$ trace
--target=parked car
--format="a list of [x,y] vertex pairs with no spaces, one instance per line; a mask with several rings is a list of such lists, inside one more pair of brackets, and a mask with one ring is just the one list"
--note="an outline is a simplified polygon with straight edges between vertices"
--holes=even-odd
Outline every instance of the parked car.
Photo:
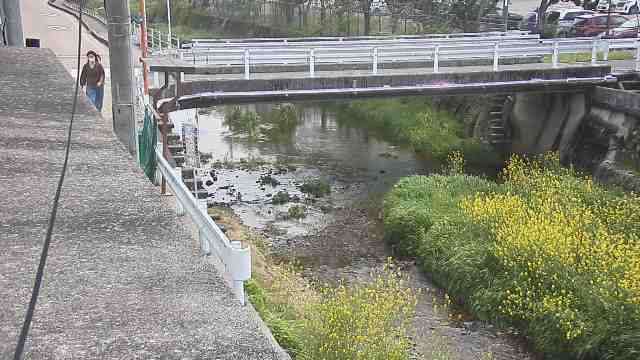
[[612,38],[634,38],[639,37],[640,30],[639,19],[632,19],[611,30],[609,37]]
[[621,25],[627,21],[627,17],[617,14],[611,14],[609,26],[607,29],[608,18],[608,14],[597,14],[595,15],[586,15],[580,16],[578,21],[575,22],[573,27],[571,30],[571,34],[577,37],[592,37],[604,33]]
[[555,10],[547,12],[547,22],[556,21],[557,25],[556,34],[559,36],[567,36],[571,33],[571,29],[576,22],[580,20],[580,16],[589,15],[595,14],[595,12],[587,10],[580,8],[568,8],[570,9]]
[[625,14],[638,14],[640,9],[640,0],[599,0],[597,7],[597,11],[604,12],[609,12],[609,1],[611,1],[611,5],[612,7],[611,12],[617,12]]

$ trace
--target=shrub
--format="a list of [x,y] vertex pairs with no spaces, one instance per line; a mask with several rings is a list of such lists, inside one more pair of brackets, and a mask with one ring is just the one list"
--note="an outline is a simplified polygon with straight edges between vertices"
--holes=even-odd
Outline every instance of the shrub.
[[419,98],[402,98],[398,99],[357,101],[335,105],[336,118],[339,123],[346,124],[358,124],[380,132],[386,140],[396,143],[409,145],[417,152],[427,154],[439,160],[445,160],[447,155],[454,151],[462,152],[469,163],[497,165],[502,161],[497,153],[490,145],[481,143],[477,140],[464,137],[464,126],[463,121],[457,118],[452,111],[439,110],[431,103]]
[[309,303],[305,312],[306,316],[303,325],[303,359],[345,360],[364,359],[394,360],[408,359],[411,347],[412,346],[407,336],[407,330],[414,312],[416,303],[416,294],[408,287],[398,271],[387,265],[384,270],[373,274],[373,281],[365,284],[323,289],[320,301]]
[[300,219],[306,217],[306,210],[304,206],[300,205],[293,205],[288,209],[287,214],[289,219]]
[[272,200],[272,204],[277,205],[288,203],[290,200],[290,196],[288,192],[284,191],[279,191],[273,196]]
[[310,194],[317,198],[327,195],[331,192],[331,188],[329,183],[323,179],[311,179],[313,180],[308,180],[303,183],[300,187],[300,191],[306,194]]
[[225,109],[224,123],[231,131],[246,134],[249,138],[253,139],[257,138],[260,119],[259,115],[255,111],[243,110],[237,106]]
[[557,156],[546,156],[530,160],[513,157],[503,174],[504,183],[499,185],[482,179],[462,175],[413,177],[401,180],[385,198],[385,232],[402,244],[411,254],[416,255],[423,269],[482,318],[522,327],[542,351],[552,358],[636,359],[640,353],[640,222],[640,196],[594,185],[592,181],[560,166]]

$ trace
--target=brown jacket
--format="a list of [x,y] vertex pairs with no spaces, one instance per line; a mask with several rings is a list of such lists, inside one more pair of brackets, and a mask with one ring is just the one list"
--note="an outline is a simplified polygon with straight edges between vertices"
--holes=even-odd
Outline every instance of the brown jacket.
[[99,82],[104,85],[105,72],[101,64],[97,62],[96,63],[93,69],[86,63],[83,67],[80,78],[80,85],[83,86],[94,87],[98,87],[97,83]]

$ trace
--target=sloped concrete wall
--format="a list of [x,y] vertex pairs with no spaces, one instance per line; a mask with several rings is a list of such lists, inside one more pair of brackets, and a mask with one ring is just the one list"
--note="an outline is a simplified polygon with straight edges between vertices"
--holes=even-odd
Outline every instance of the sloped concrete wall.
[[569,141],[573,136],[587,112],[586,94],[582,93],[548,93],[544,94],[534,93],[526,94],[522,93],[515,96],[515,101],[510,120],[510,125],[512,133],[512,140],[510,151],[515,153],[528,154],[540,153],[561,148],[565,150]]

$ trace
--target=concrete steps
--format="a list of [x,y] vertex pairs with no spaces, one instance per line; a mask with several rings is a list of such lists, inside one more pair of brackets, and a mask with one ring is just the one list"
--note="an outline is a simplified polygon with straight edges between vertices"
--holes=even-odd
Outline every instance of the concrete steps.
[[501,147],[508,143],[504,112],[504,107],[507,97],[503,95],[492,97],[489,113],[489,120],[488,135],[490,144],[496,147]]

